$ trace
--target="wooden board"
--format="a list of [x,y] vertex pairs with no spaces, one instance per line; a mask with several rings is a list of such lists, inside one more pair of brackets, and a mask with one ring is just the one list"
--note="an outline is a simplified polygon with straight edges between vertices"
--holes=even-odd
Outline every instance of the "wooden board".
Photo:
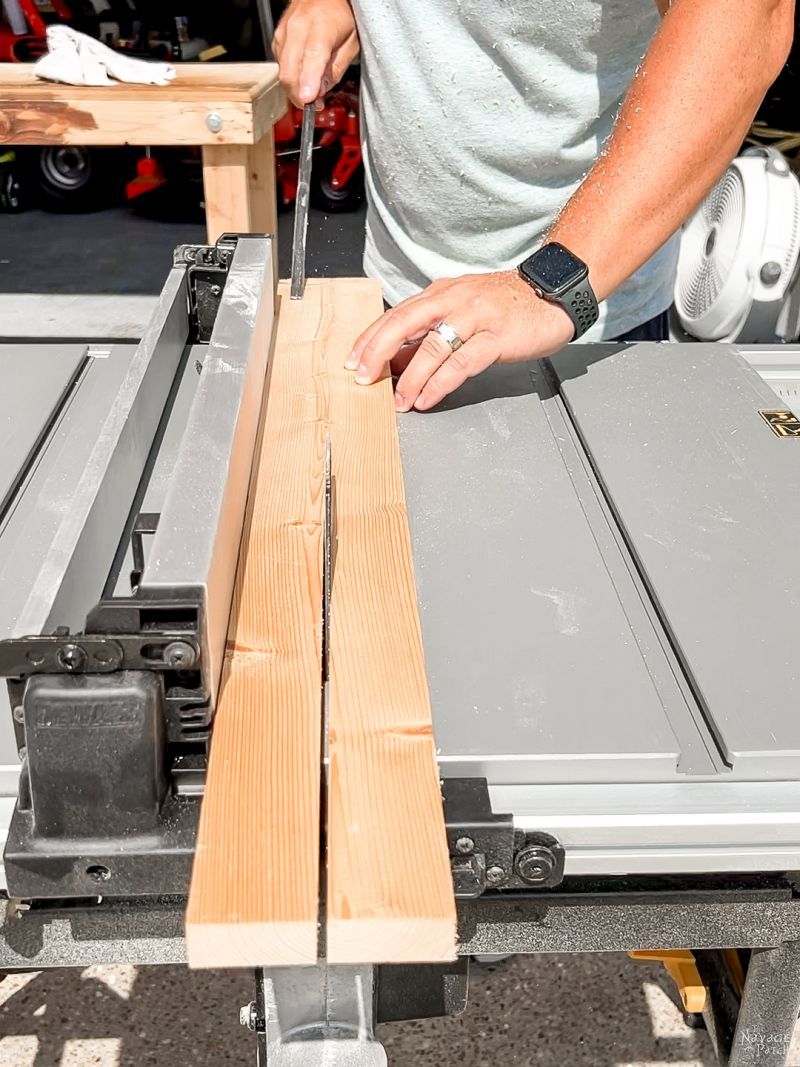
[[[248,166],[247,147],[235,145],[204,146],[202,150],[203,168],[204,198],[207,220],[207,239],[210,244],[214,244],[221,234],[247,232],[251,230],[251,213],[252,209]],[[265,232],[275,232],[273,227]]]
[[360,388],[342,365],[355,337],[383,310],[378,286],[367,279],[308,281],[303,301],[288,300],[288,283],[281,283],[278,330],[230,632],[230,647],[217,713],[187,918],[187,949],[192,966],[248,966],[310,963],[316,961],[321,768],[320,635],[324,446],[330,434],[335,506],[335,543],[330,641],[327,926],[327,958],[332,962],[442,961],[455,956],[455,910],[412,569],[391,383]]
[[[176,79],[165,87],[122,84],[103,87],[78,87],[43,81],[35,77],[30,64],[0,63],[0,144],[163,145],[203,145],[252,144],[258,142],[285,111],[286,101],[274,63],[214,64],[191,63],[179,64]],[[216,113],[223,122],[217,133],[208,128],[209,114]]]
[[316,377],[317,351],[313,343],[315,323],[304,320],[285,295],[279,304],[279,319],[239,564],[227,655],[217,710],[186,921],[187,954],[191,967],[276,965],[313,962],[317,959],[320,828],[321,700],[321,547],[325,423],[324,394]]
[[337,282],[309,291],[304,301],[317,300],[330,357],[325,368],[329,390],[336,535],[331,608],[330,663],[327,918],[327,958],[331,963],[453,960],[456,953],[456,916],[416,597],[391,379],[364,389],[341,366],[353,337],[382,312],[380,293],[367,282]]

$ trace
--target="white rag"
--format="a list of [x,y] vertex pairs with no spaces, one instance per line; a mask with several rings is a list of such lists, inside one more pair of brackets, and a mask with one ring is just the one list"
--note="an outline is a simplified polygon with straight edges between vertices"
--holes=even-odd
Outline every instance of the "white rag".
[[47,40],[48,52],[34,63],[34,73],[39,78],[75,85],[113,85],[120,82],[165,86],[174,79],[176,71],[174,66],[164,62],[143,60],[129,57],[114,51],[95,39],[63,25],[54,25],[47,28]]

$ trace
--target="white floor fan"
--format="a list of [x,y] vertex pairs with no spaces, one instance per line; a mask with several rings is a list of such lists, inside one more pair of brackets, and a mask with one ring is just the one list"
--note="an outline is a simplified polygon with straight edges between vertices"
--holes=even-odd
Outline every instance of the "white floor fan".
[[800,332],[800,183],[782,154],[771,148],[750,148],[737,157],[687,224],[682,235],[675,292],[675,308],[682,328],[692,337],[703,340],[771,343],[796,341]]

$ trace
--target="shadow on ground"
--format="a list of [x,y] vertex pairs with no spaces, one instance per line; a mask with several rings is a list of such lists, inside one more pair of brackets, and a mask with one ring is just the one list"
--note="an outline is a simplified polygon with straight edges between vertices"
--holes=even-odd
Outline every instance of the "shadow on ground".
[[[675,1005],[669,980],[657,965],[631,962],[625,955],[605,955],[516,957],[500,963],[473,967],[470,1010],[460,1018],[380,1027],[391,1067],[429,1067],[449,1064],[473,1067],[540,1065],[548,1067],[668,1067],[710,1067],[714,1062],[707,1034],[686,1029]],[[256,1063],[253,1037],[238,1025],[238,1007],[251,998],[251,977],[245,973],[190,972],[180,968],[96,968],[83,971],[64,971],[9,977],[0,987],[0,1067],[141,1067],[209,1067]]]
[[[124,206],[89,214],[59,214],[33,210],[16,215],[0,214],[0,293],[158,295],[172,262],[172,250],[181,243],[202,243],[206,239],[201,222],[169,222],[135,216]],[[351,214],[329,215],[312,210],[309,225],[307,268],[308,276],[360,276],[364,236],[364,209]],[[286,278],[290,275],[292,212],[279,213],[280,275]]]

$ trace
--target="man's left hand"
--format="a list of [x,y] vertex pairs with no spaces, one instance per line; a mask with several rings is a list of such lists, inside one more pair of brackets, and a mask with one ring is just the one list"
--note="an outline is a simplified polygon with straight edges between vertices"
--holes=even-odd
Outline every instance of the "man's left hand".
[[[388,363],[399,376],[395,393],[397,411],[428,410],[465,382],[497,362],[512,362],[550,356],[573,338],[574,327],[566,311],[539,298],[515,270],[441,280],[387,312],[360,336],[346,362],[346,368],[356,371],[356,382],[367,385],[381,378]],[[456,350],[433,328],[442,321],[456,332],[464,344]]]

